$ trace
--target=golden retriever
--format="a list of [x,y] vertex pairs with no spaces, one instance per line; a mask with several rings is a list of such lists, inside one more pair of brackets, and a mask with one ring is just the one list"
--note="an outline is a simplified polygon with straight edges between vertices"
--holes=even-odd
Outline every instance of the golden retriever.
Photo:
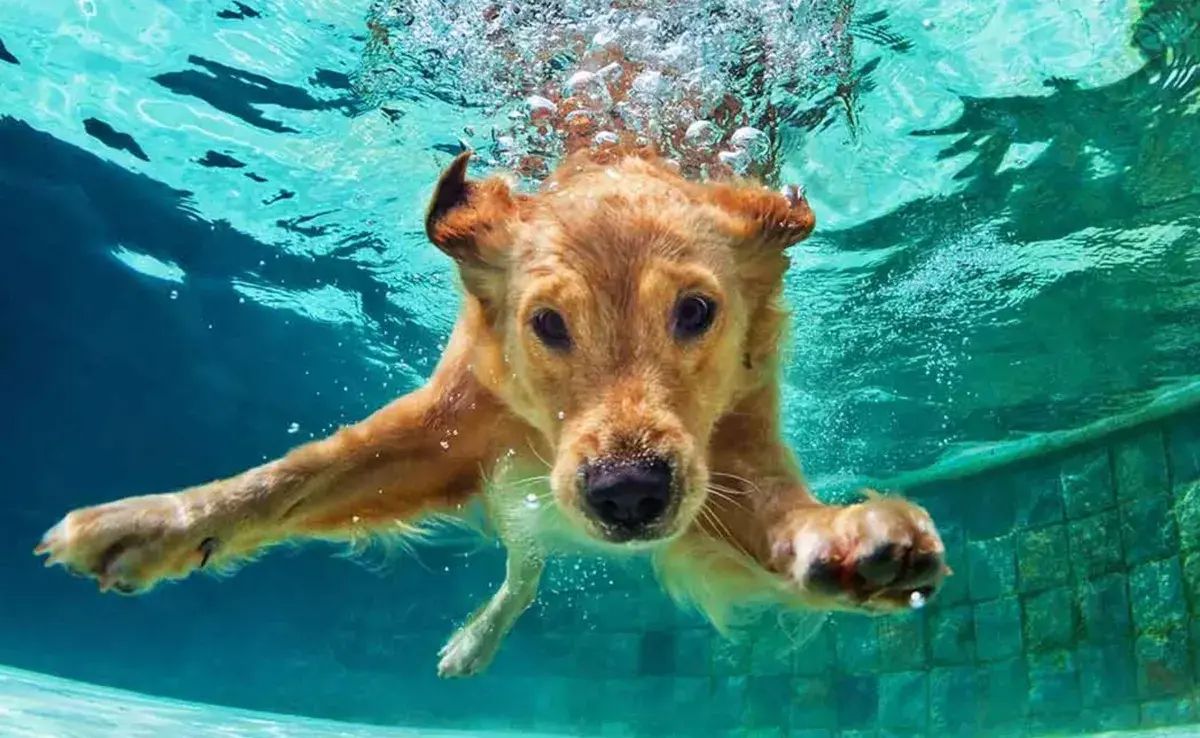
[[[273,545],[299,539],[356,540],[370,536],[416,533],[423,521],[460,519],[480,507],[508,551],[505,583],[442,649],[439,673],[446,677],[477,674],[488,666],[515,621],[534,599],[546,557],[580,550],[650,556],[663,586],[679,602],[693,604],[721,628],[737,606],[768,603],[794,608],[885,613],[917,605],[936,591],[947,573],[942,542],[926,511],[908,501],[870,493],[858,504],[831,507],[814,499],[780,430],[779,360],[788,315],[781,299],[788,249],[813,231],[815,216],[797,187],[776,191],[730,176],[699,181],[689,175],[716,163],[711,151],[691,162],[668,161],[626,132],[597,142],[594,119],[567,115],[567,155],[533,195],[519,192],[504,178],[470,179],[466,151],[443,171],[426,214],[427,236],[455,262],[464,288],[460,315],[444,353],[426,384],[358,423],[236,476],[168,494],[133,497],[70,512],[47,532],[35,552],[99,583],[100,589],[135,594],[199,570],[227,571]],[[570,99],[554,103],[569,115]]]

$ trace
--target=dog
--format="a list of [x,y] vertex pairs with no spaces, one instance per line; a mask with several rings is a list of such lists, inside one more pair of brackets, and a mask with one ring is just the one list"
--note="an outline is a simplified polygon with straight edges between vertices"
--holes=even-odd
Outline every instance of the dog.
[[34,553],[98,582],[101,590],[135,595],[197,571],[228,572],[276,544],[306,539],[356,542],[372,536],[420,535],[430,521],[461,522],[479,508],[507,551],[505,582],[441,650],[438,674],[462,678],[486,671],[515,622],[535,599],[546,558],[572,552],[649,557],[667,594],[724,630],[737,608],[756,605],[880,614],[902,611],[933,597],[949,573],[940,536],[927,511],[907,500],[870,492],[853,505],[825,505],[811,494],[796,457],[780,435],[780,351],[789,317],[781,297],[789,249],[812,233],[816,218],[799,188],[769,189],[732,171],[697,179],[697,170],[720,162],[713,150],[681,163],[617,122],[580,114],[577,99],[551,100],[567,152],[535,192],[523,192],[504,176],[469,177],[470,149],[443,168],[425,215],[427,238],[455,263],[462,287],[461,311],[444,352],[426,383],[359,422],[241,474],[171,493],[139,496],[74,510],[47,531]]

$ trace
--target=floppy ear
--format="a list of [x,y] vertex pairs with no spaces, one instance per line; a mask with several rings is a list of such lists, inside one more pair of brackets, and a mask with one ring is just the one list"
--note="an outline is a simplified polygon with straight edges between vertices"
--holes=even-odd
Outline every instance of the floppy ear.
[[497,177],[474,182],[466,178],[467,165],[472,153],[468,150],[458,155],[440,176],[426,212],[425,224],[427,235],[431,242],[455,261],[468,291],[481,299],[495,300],[502,291],[511,241],[510,226],[517,213],[517,199],[506,182]]
[[815,228],[815,216],[801,190],[795,186],[787,186],[777,192],[759,186],[720,184],[713,187],[710,192],[714,202],[733,217],[734,236],[743,238],[767,252],[778,253],[807,238]]

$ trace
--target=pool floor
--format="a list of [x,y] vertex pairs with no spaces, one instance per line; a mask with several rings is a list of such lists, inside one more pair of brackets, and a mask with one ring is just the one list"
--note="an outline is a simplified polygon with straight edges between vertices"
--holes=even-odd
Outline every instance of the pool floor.
[[[564,738],[548,734],[460,732],[410,728],[387,728],[238,710],[209,705],[176,701],[68,680],[29,671],[0,667],[0,737],[41,738],[161,738],[168,736],[183,738],[260,738],[418,738],[514,738],[518,735],[528,738]],[[1148,738],[1152,736],[1200,737],[1200,726],[1151,731],[1098,734],[1094,737]]]
[[[516,734],[442,731],[426,729],[378,727],[238,710],[203,704],[182,702],[68,680],[29,671],[0,667],[0,737],[41,738],[252,738],[418,738],[515,738]],[[563,738],[543,734],[538,738]]]

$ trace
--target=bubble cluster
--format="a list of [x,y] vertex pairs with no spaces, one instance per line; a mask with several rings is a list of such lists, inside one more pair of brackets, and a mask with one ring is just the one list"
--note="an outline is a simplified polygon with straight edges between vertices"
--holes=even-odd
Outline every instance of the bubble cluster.
[[489,131],[464,130],[462,144],[486,153],[489,161],[535,179],[547,173],[553,160],[570,151],[627,145],[652,146],[693,174],[703,176],[717,170],[756,175],[772,167],[778,118],[776,94],[844,68],[849,3],[803,0],[707,0],[687,4],[672,0],[630,0],[618,4],[596,0],[465,0],[447,5],[437,0],[376,0],[368,15],[369,41],[356,83],[361,92],[380,104],[436,98],[465,108],[480,108],[492,122]]

